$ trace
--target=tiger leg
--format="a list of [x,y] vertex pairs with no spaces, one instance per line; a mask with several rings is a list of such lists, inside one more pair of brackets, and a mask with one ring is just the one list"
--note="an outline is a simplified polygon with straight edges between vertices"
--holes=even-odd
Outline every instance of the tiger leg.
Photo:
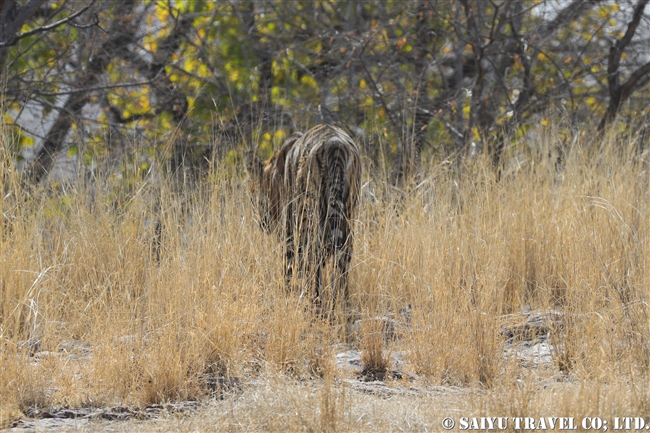
[[284,267],[285,274],[285,288],[290,291],[292,289],[293,279],[293,273],[296,259],[295,256],[296,252],[295,249],[295,245],[293,225],[293,217],[291,212],[292,208],[288,205],[285,225],[285,269]]
[[349,269],[352,256],[352,236],[348,235],[345,244],[340,248],[336,248],[334,254],[334,271],[332,274],[332,284],[334,300],[334,304],[338,303],[338,298],[342,296],[341,307],[345,313],[349,307],[349,289],[348,285]]

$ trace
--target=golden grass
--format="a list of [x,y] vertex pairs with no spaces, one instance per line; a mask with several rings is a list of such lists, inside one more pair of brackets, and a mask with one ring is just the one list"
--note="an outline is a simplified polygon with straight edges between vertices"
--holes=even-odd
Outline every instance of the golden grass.
[[[471,157],[459,165],[435,162],[421,182],[398,194],[378,178],[367,179],[357,229],[350,283],[352,306],[363,325],[353,335],[314,318],[296,294],[285,293],[281,267],[282,245],[256,227],[241,179],[210,181],[183,200],[166,187],[144,182],[117,206],[108,188],[70,187],[55,192],[22,188],[8,157],[6,138],[2,138],[0,188],[3,219],[0,229],[0,416],[6,420],[35,407],[120,405],[143,406],[151,403],[206,398],[205,376],[234,377],[264,384],[238,412],[217,417],[231,430],[297,430],[396,429],[382,402],[367,403],[368,416],[359,418],[364,395],[348,396],[333,361],[337,342],[360,348],[369,369],[388,369],[386,351],[406,351],[410,370],[423,384],[456,386],[476,391],[458,407],[471,413],[489,416],[647,416],[650,357],[648,306],[650,242],[648,157],[635,152],[636,143],[622,143],[612,138],[599,148],[577,136],[558,170],[549,155],[560,135],[551,128],[516,155],[499,176],[484,156]],[[561,322],[552,330],[553,366],[535,369],[505,356],[502,328],[508,317],[525,309],[561,312]],[[410,303],[413,317],[396,341],[386,342],[374,317],[393,315]],[[157,218],[163,221],[159,262],[152,251]],[[319,389],[289,386],[292,380],[315,379]],[[434,428],[440,413],[428,408],[429,421],[412,425]],[[394,399],[395,416],[410,405]],[[434,403],[422,396],[422,408]],[[284,419],[274,415],[281,404]]]

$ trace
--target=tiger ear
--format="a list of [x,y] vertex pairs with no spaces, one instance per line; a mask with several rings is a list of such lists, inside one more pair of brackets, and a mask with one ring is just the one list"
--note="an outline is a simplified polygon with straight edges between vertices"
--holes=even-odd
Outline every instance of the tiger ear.
[[254,178],[261,177],[263,170],[263,163],[256,154],[255,151],[248,151],[245,157],[245,168],[247,172],[250,176]]

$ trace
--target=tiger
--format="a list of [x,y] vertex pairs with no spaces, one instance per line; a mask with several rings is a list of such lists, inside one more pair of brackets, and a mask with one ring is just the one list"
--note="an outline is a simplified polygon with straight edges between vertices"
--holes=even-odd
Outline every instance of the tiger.
[[[321,124],[303,133],[297,132],[285,140],[281,148],[269,160],[261,161],[254,151],[248,153],[246,159],[246,169],[249,175],[249,193],[258,218],[258,223],[266,233],[275,233],[284,243],[284,274],[286,287],[292,288],[299,287],[301,300],[309,291],[313,291],[313,302],[317,310],[326,316],[332,311],[340,295],[346,304],[349,300],[348,276],[353,250],[353,222],[357,212],[362,171],[359,148],[349,135],[340,128],[332,125]],[[331,291],[325,300],[323,277],[324,268],[331,258]]]

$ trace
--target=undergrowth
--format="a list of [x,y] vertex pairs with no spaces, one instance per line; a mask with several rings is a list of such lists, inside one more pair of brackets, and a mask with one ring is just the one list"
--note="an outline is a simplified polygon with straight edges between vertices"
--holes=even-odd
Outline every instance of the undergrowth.
[[[533,142],[521,143],[507,151],[506,163],[497,171],[487,155],[468,156],[464,161],[431,161],[426,172],[413,183],[396,188],[378,174],[365,172],[350,281],[351,308],[362,326],[349,333],[349,318],[341,317],[331,324],[314,317],[297,294],[285,292],[282,274],[282,245],[256,227],[242,177],[214,175],[195,189],[179,193],[164,181],[144,180],[117,204],[108,179],[69,185],[64,188],[26,187],[15,171],[3,135],[0,174],[2,221],[0,225],[0,399],[5,414],[52,406],[135,405],[206,397],[205,376],[251,378],[274,372],[290,378],[323,380],[320,428],[328,431],[345,428],[346,401],[335,379],[340,374],[332,360],[337,343],[362,349],[366,371],[376,375],[390,371],[390,352],[405,351],[411,372],[431,384],[483,389],[486,393],[475,410],[508,415],[541,413],[560,404],[551,393],[537,389],[541,377],[561,377],[584,384],[570,393],[572,416],[593,411],[593,405],[611,411],[647,408],[648,393],[632,384],[647,383],[650,364],[650,334],[647,305],[650,250],[648,154],[641,154],[637,142],[623,142],[612,137],[599,147],[577,134],[559,161],[552,156],[560,133],[551,126]],[[560,312],[562,327],[552,334],[554,370],[533,375],[515,361],[504,357],[503,318],[529,310]],[[378,316],[402,320],[397,312],[409,306],[409,319],[398,338],[386,339]],[[594,404],[580,389],[596,389],[604,398]]]

